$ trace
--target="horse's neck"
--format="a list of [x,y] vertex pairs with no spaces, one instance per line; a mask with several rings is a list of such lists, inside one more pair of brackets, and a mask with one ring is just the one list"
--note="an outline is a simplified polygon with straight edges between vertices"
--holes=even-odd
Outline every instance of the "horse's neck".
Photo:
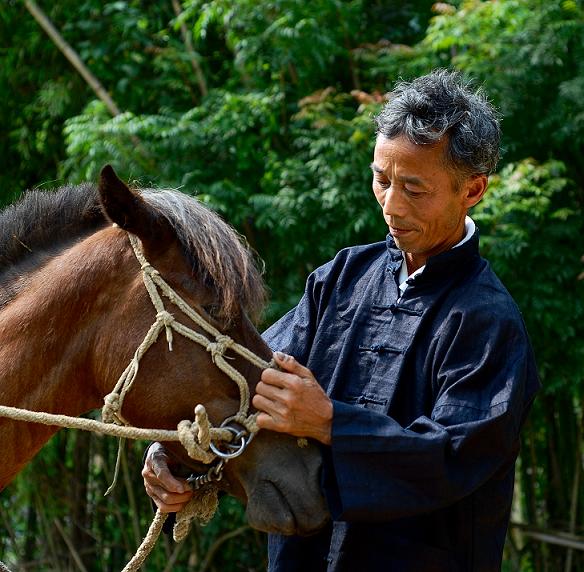
[[[103,318],[104,294],[106,290],[107,273],[103,261],[94,254],[95,249],[90,248],[84,256],[82,244],[53,260],[31,277],[26,288],[0,312],[0,404],[39,411],[77,415],[100,406],[103,393],[96,387],[93,352],[96,345],[96,336]],[[3,461],[0,471],[0,489],[37,452],[56,430],[55,428],[0,419],[0,434],[3,450]],[[111,259],[107,266],[112,270]],[[89,272],[91,277],[83,276]]]
[[[76,415],[93,407],[81,389],[87,381],[83,372],[84,352],[75,336],[64,332],[67,315],[65,307],[62,314],[55,308],[56,315],[50,316],[26,295],[12,303],[0,316],[0,404],[36,411]],[[32,458],[56,430],[56,428],[4,419],[0,419],[0,434],[3,444],[3,453],[5,461],[0,468],[0,487],[14,476],[26,462]],[[35,308],[38,313],[35,319],[29,319],[28,313],[35,312]]]

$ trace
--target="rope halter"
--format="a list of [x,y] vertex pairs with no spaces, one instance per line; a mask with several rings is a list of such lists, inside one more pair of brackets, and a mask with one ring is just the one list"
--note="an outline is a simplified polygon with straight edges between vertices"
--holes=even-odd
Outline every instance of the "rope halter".
[[[273,365],[218,330],[185,301],[160,275],[145,258],[138,238],[128,232],[129,240],[141,268],[143,281],[156,311],[156,318],[111,392],[105,396],[102,411],[103,422],[129,426],[122,414],[123,403],[137,376],[141,358],[157,340],[161,332],[165,331],[168,348],[172,351],[173,336],[175,332],[203,346],[210,354],[214,364],[238,385],[240,400],[240,405],[236,414],[224,420],[218,428],[212,426],[204,406],[200,404],[195,408],[195,421],[182,420],[177,427],[180,441],[191,458],[209,465],[218,458],[225,461],[211,468],[205,477],[214,480],[220,480],[224,462],[241,454],[258,430],[256,419],[258,414],[249,414],[250,393],[248,384],[244,376],[226,361],[225,352],[229,350],[236,353],[258,368],[265,369]],[[165,308],[162,295],[207,334],[196,331],[179,321]],[[199,482],[195,476],[195,485]]]
[[[183,510],[178,513],[173,535],[177,543],[187,535],[192,520],[209,521],[217,507],[218,500],[216,482],[222,479],[224,466],[229,460],[242,454],[258,430],[256,414],[249,414],[250,396],[249,386],[244,376],[227,362],[224,354],[228,350],[236,353],[258,368],[263,369],[275,366],[219,331],[184,301],[146,260],[138,238],[128,233],[130,243],[141,267],[143,280],[156,311],[156,318],[111,392],[105,396],[102,411],[102,422],[40,412],[36,412],[0,405],[0,416],[30,422],[96,431],[125,438],[159,440],[179,440],[192,458],[211,466],[206,473],[188,477],[195,495]],[[195,407],[195,421],[184,420],[179,423],[176,431],[134,428],[122,416],[123,403],[137,376],[141,359],[158,338],[164,329],[168,346],[172,352],[173,334],[177,333],[199,344],[210,352],[213,363],[238,385],[241,404],[236,414],[227,418],[217,427],[212,426],[204,406],[200,404]],[[137,572],[156,542],[167,515],[158,510],[147,534],[134,556],[121,572]],[[173,314],[166,310],[162,296],[165,297],[206,333],[209,337],[177,321]],[[119,467],[120,448],[114,478],[115,483]],[[0,571],[10,572],[0,560]]]

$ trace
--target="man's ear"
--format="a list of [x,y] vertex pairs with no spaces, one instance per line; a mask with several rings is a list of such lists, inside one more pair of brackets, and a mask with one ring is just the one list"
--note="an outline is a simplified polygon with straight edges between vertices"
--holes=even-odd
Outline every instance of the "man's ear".
[[478,204],[485,194],[488,184],[488,179],[487,175],[482,174],[478,175],[474,175],[466,179],[463,183],[463,188],[462,190],[466,204],[466,208],[470,208]]
[[168,221],[154,209],[136,192],[130,189],[117,175],[111,165],[106,165],[101,170],[98,187],[102,209],[109,219],[123,229],[139,237],[144,245],[149,245],[153,248],[159,248],[167,243],[172,237],[172,230]]

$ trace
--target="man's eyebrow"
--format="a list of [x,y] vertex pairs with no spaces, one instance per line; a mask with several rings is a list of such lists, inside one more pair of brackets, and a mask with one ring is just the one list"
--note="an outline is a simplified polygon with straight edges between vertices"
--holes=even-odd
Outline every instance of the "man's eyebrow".
[[[425,186],[423,181],[419,178],[414,176],[404,176],[399,178],[401,182],[423,187]],[[375,172],[381,174],[385,174],[384,170],[372,162],[370,165],[371,170]]]
[[424,186],[424,182],[420,179],[418,177],[412,176],[404,176],[399,178],[405,183],[407,183],[418,186]]

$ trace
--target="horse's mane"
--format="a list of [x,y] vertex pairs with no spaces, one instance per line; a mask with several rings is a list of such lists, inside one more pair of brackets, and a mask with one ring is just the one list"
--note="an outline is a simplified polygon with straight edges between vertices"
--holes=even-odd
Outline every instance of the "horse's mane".
[[[17,292],[16,283],[20,277],[40,266],[72,243],[106,226],[108,222],[100,206],[97,186],[90,184],[64,186],[52,191],[33,190],[25,192],[19,200],[0,212],[0,307],[8,302]],[[252,318],[258,318],[265,300],[265,286],[251,254],[235,231],[216,214],[192,197],[174,190],[139,189],[144,199],[169,221],[184,252],[196,273],[218,296],[218,301],[226,317],[233,317],[241,306]]]
[[169,220],[183,249],[184,253],[191,261],[195,274],[202,277],[206,284],[217,291],[224,315],[228,317],[235,314],[241,306],[252,319],[258,319],[265,303],[266,291],[262,278],[244,238],[215,213],[191,196],[174,190],[165,190],[143,189],[141,193],[143,198]]

